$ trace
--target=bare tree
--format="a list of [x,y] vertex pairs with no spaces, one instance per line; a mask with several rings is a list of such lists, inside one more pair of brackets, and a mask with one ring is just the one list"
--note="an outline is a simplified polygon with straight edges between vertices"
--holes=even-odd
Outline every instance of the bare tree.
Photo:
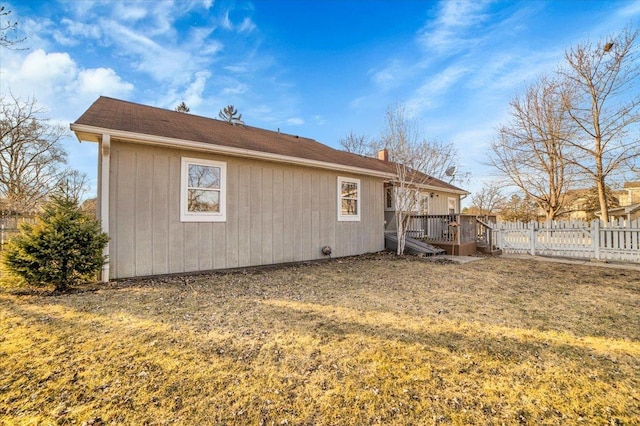
[[73,202],[76,204],[80,205],[88,189],[88,176],[84,173],[77,170],[67,169],[61,173],[60,177],[53,191],[55,194]]
[[572,164],[573,158],[572,146],[567,141],[573,137],[572,123],[568,110],[572,102],[571,93],[566,86],[559,82],[543,77],[528,88],[524,96],[516,96],[510,103],[511,121],[499,129],[499,136],[491,145],[490,163],[509,182],[517,187],[546,214],[547,219],[554,219],[563,209],[566,193],[575,180],[576,170]]
[[617,35],[593,45],[589,43],[581,44],[565,52],[567,67],[559,71],[566,80],[577,97],[568,110],[579,131],[570,141],[579,152],[575,162],[586,175],[590,176],[598,190],[601,220],[608,221],[608,209],[606,197],[607,180],[611,180],[614,176],[623,174],[627,165],[640,157],[640,141],[637,130],[640,119],[640,93],[636,90],[640,75],[639,50],[637,44],[638,31],[627,28]]
[[506,200],[505,196],[502,193],[502,186],[495,182],[490,182],[484,184],[480,190],[472,195],[471,200],[471,207],[473,211],[480,215],[489,215],[497,213],[500,208],[505,204]]
[[[591,221],[597,218],[597,214],[600,210],[599,192],[597,187],[593,186],[586,191],[583,198],[582,208],[586,215],[585,220]],[[605,197],[608,208],[614,208],[619,206],[619,199],[614,194],[612,190],[607,186],[605,189]]]
[[82,211],[88,214],[92,217],[97,217],[97,197],[92,197],[94,198],[90,198],[83,201],[81,207]]
[[499,213],[503,221],[512,221],[529,222],[538,220],[536,212],[537,207],[535,203],[531,201],[529,197],[525,195],[523,196],[517,193],[513,193],[506,201],[503,205]]
[[10,19],[11,10],[7,10],[4,6],[0,6],[0,47],[3,47],[11,49],[15,49],[15,45],[24,41],[27,38],[14,38],[9,34],[17,30],[18,22]]
[[178,112],[184,113],[188,113],[190,112],[190,108],[188,107],[184,101],[182,101],[177,107],[176,105],[175,111]]
[[218,115],[221,120],[226,121],[230,123],[242,122],[242,114],[238,114],[237,109],[232,105],[228,105],[228,106],[220,110]]
[[382,145],[388,150],[390,160],[394,167],[395,174],[393,184],[394,188],[392,192],[395,209],[395,221],[398,243],[397,254],[403,254],[405,245],[407,228],[410,217],[420,201],[416,194],[420,186],[426,184],[434,177],[442,176],[447,168],[452,166],[456,158],[454,148],[450,145],[427,141],[423,136],[417,125],[409,120],[406,115],[404,106],[398,105],[388,109],[386,115],[386,126],[381,138]]
[[42,115],[42,110],[38,108],[34,99],[22,101],[13,97],[9,100],[0,97],[0,196],[7,209],[23,212],[34,210],[56,186],[65,173],[60,167],[66,162],[66,153],[62,146],[62,141],[66,131],[64,127],[50,124]]
[[340,146],[347,152],[365,156],[371,156],[375,150],[372,145],[371,141],[364,135],[357,135],[351,130],[348,135],[340,139],[339,142]]

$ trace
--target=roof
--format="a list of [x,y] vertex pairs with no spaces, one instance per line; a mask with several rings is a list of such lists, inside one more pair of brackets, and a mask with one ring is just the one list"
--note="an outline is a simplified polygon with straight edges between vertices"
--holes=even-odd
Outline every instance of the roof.
[[[377,159],[358,155],[335,149],[311,139],[245,125],[233,125],[225,121],[130,102],[101,96],[72,124],[71,128],[81,140],[98,141],[103,133],[115,134],[117,137],[135,142],[153,143],[154,138],[162,138],[174,146],[188,147],[189,141],[211,146],[211,151],[215,151],[217,147],[225,147],[229,153],[251,157],[261,153],[269,153],[275,162],[279,158],[290,158],[310,161],[314,164],[330,166],[337,165],[369,172],[379,175],[393,175],[395,171],[395,164]],[[423,185],[441,188],[450,191],[466,193],[466,191],[435,178],[424,175]]]
[[612,216],[623,216],[628,214],[632,214],[636,212],[640,211],[640,203],[636,203],[638,204],[635,204],[613,208],[609,208],[608,212]]

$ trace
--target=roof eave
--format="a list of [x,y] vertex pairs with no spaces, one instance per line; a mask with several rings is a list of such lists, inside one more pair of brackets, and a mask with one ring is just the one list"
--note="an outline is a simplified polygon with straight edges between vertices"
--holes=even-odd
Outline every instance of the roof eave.
[[252,158],[282,163],[301,165],[318,168],[389,179],[393,178],[394,174],[392,173],[334,163],[327,162],[252,150],[224,146],[207,143],[125,131],[98,127],[76,123],[72,123],[70,127],[80,141],[100,142],[103,134],[109,134],[113,138],[134,143],[141,143],[158,146],[183,149],[211,153],[221,154],[238,157]]
[[423,185],[417,185],[420,189],[434,190],[438,191],[443,192],[453,193],[463,195],[468,195],[471,193],[469,192],[461,189],[447,188],[440,186],[431,185],[425,184],[421,184]]
[[[453,193],[461,195],[470,195],[470,192],[462,189],[456,188],[449,188],[442,186],[435,185],[431,185],[426,183],[407,182],[409,186],[411,186],[420,189],[435,191],[450,193]],[[397,181],[397,176],[394,175],[393,179]]]

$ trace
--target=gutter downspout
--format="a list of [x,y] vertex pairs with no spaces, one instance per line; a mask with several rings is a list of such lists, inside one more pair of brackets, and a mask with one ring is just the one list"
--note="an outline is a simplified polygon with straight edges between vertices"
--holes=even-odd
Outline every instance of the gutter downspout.
[[[99,147],[98,176],[98,213],[102,229],[109,237],[109,186],[110,164],[110,134],[103,134],[101,140]],[[107,257],[103,266],[100,278],[102,282],[108,282],[110,269],[109,248],[109,243],[108,241],[102,254]]]

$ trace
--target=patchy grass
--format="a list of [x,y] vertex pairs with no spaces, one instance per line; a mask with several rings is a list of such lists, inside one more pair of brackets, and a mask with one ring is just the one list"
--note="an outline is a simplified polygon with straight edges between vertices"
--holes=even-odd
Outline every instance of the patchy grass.
[[640,272],[531,261],[489,258],[462,266],[404,259],[381,255],[263,271],[120,282],[66,295],[0,292],[0,424],[139,424],[361,425],[486,424],[640,424]]

